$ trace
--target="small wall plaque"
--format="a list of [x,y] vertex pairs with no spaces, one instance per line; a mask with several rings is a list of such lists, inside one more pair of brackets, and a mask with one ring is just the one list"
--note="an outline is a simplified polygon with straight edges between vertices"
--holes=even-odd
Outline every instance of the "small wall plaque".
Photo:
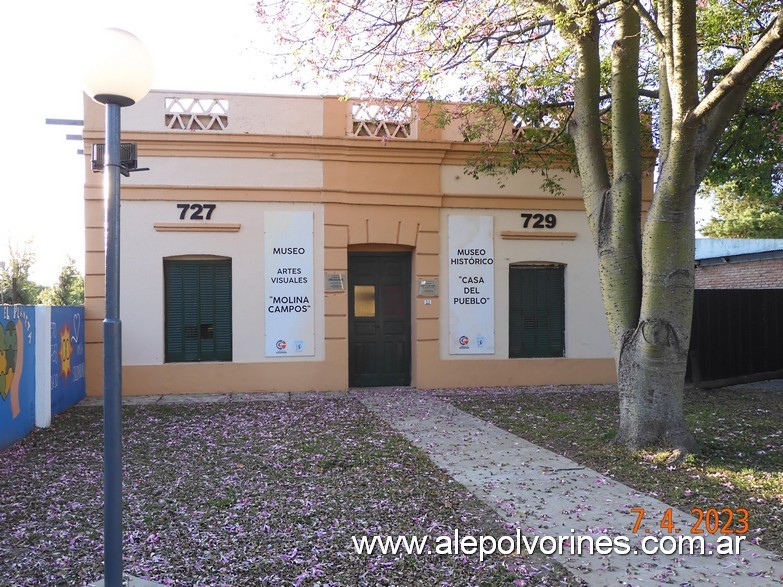
[[346,272],[325,272],[325,291],[346,291]]
[[438,280],[437,278],[428,278],[430,279],[418,278],[418,295],[424,297],[437,297],[439,289]]

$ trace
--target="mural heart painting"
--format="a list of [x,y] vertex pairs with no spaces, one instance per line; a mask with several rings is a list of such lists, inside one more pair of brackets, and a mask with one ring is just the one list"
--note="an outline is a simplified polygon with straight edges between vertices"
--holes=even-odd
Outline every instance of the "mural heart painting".
[[73,317],[73,331],[71,339],[75,344],[79,342],[81,319],[81,315],[77,313]]

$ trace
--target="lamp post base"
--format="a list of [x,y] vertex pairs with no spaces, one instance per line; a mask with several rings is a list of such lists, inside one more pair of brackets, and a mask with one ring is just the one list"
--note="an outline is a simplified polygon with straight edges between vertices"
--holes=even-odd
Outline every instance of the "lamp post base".
[[[137,578],[126,574],[123,578],[123,587],[166,587],[159,583]],[[90,585],[90,587],[105,587],[104,580],[102,579]]]

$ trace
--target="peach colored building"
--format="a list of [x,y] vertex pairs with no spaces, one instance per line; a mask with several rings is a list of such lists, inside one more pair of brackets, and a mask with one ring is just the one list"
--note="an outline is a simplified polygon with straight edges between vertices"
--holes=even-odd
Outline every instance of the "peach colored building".
[[[121,312],[123,327],[123,385],[125,394],[329,390],[388,385],[424,388],[614,382],[615,370],[600,294],[596,257],[577,178],[561,172],[565,195],[554,196],[541,190],[539,173],[530,170],[508,178],[502,186],[494,178],[475,179],[465,173],[466,164],[481,146],[464,142],[456,127],[438,128],[409,108],[395,113],[373,103],[329,98],[153,91],[139,103],[122,111],[123,140],[138,144],[138,166],[150,168],[122,179]],[[87,394],[102,394],[102,321],[104,314],[104,249],[102,175],[88,172],[85,190]],[[85,153],[103,140],[103,108],[87,99],[84,120]]]

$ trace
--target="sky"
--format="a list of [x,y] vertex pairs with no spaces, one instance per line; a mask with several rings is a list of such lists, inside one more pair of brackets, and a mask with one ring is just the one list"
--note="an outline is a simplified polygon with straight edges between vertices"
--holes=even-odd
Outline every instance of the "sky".
[[97,48],[89,46],[90,33],[105,27],[124,28],[139,37],[151,53],[154,68],[153,89],[290,94],[299,93],[290,81],[276,79],[270,61],[276,46],[269,32],[257,21],[252,0],[70,0],[42,0],[23,2],[10,0],[0,8],[0,57],[4,81],[0,97],[3,137],[0,141],[0,168],[4,174],[0,199],[0,261],[9,259],[8,246],[23,248],[29,246],[37,257],[30,278],[43,285],[52,285],[70,255],[83,271],[84,255],[83,187],[84,181],[83,158],[77,154],[82,142],[66,139],[66,134],[81,134],[81,127],[45,125],[46,119],[82,119],[81,70],[87,54]]
[[9,259],[8,246],[24,248],[29,240],[36,259],[30,278],[43,285],[53,284],[70,255],[83,270],[84,256],[83,184],[84,180],[83,158],[76,153],[82,146],[80,141],[66,140],[66,134],[81,134],[81,127],[46,125],[46,119],[83,119],[81,72],[89,48],[90,33],[105,27],[124,28],[139,37],[149,50],[153,61],[155,89],[289,94],[298,92],[290,82],[274,79],[274,70],[269,66],[273,40],[256,19],[252,0],[70,0],[44,0],[21,2],[11,0],[0,8],[0,60],[4,81],[0,95],[3,135],[0,145],[0,167],[3,173],[3,187],[0,193],[0,261]]

